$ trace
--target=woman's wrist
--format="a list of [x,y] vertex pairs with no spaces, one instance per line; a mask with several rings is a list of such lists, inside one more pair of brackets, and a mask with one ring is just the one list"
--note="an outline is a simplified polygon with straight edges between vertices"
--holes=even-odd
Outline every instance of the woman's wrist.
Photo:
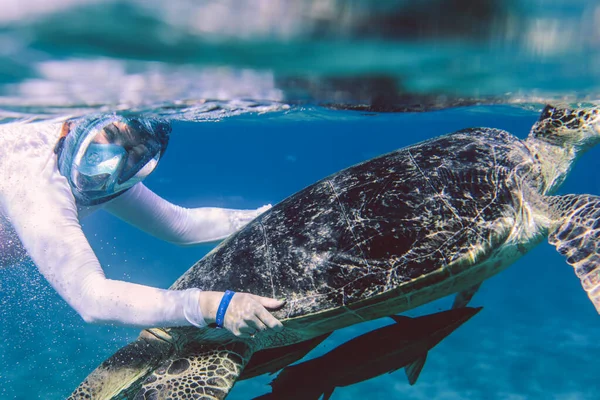
[[191,288],[193,289],[188,289],[182,292],[183,298],[183,313],[186,320],[192,325],[200,328],[204,327],[211,322],[206,320],[206,316],[199,305],[200,301],[204,292],[196,288]]
[[202,291],[199,296],[199,307],[202,313],[207,324],[215,323],[217,310],[221,299],[223,295],[223,292],[207,291]]

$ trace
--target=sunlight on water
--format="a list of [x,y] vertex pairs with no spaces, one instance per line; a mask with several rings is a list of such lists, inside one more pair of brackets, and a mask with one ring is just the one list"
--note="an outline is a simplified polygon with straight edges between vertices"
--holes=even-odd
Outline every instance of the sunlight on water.
[[[81,3],[68,0],[49,2],[37,1],[25,7],[17,0],[4,0],[0,34],[0,114],[7,119],[63,114],[73,115],[98,110],[136,109],[144,112],[166,108],[175,117],[193,120],[202,112],[204,102],[246,99],[258,102],[309,103],[314,102],[387,111],[423,110],[478,103],[543,103],[549,100],[593,101],[598,97],[600,8],[595,1],[541,0],[504,1],[434,0],[415,2],[399,0],[382,3],[368,0],[240,1],[123,1],[97,0]],[[199,112],[184,113],[197,107]],[[179,116],[173,108],[183,110]]]

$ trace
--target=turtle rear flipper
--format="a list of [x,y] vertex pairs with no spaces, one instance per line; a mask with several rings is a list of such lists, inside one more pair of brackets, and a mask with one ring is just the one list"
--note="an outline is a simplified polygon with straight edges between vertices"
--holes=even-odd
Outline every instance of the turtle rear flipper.
[[600,197],[589,195],[566,195],[549,197],[549,202],[555,215],[557,228],[549,235],[549,242],[557,247],[558,252],[567,257],[567,262],[574,267],[575,273],[581,281],[583,287],[596,309],[600,314]]
[[253,349],[245,342],[235,340],[220,344],[192,341],[178,346],[169,334],[161,329],[144,330],[137,340],[124,347],[97,367],[72,394],[68,400],[89,399],[105,400],[110,399],[161,400],[169,398],[184,399],[200,398],[205,399],[224,399],[238,378],[253,353]]
[[122,348],[99,366],[81,383],[69,397],[68,400],[91,399],[106,399],[130,397],[138,390],[141,381],[160,364],[162,360],[172,352],[172,347],[168,342],[156,339],[140,337],[135,341]]
[[190,399],[224,399],[237,380],[251,356],[253,351],[249,345],[242,341],[235,341],[225,344],[214,344],[195,342],[191,342],[164,362],[145,379],[133,400]]
[[457,294],[453,303],[452,309],[462,308],[466,307],[476,293],[480,287],[482,282],[479,282],[471,287]]

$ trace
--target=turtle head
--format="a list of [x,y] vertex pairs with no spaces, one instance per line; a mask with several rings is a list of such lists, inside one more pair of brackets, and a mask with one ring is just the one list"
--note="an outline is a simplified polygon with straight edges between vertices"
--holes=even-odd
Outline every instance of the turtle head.
[[580,153],[587,150],[600,142],[600,107],[582,108],[575,109],[554,107],[549,105],[543,110],[538,121],[532,127],[529,137],[546,142],[552,145],[575,150],[575,153]]
[[539,119],[533,126],[526,142],[534,154],[539,163],[544,182],[544,194],[553,194],[564,181],[578,157],[592,147],[600,143],[600,107],[580,108],[575,109],[546,106],[542,112]]

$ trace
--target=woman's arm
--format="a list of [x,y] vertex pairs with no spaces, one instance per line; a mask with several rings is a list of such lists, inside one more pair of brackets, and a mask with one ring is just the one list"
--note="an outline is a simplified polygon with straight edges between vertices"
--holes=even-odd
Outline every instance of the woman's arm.
[[[61,296],[87,323],[111,323],[140,328],[193,325],[199,327],[215,322],[217,312],[223,293],[193,289],[181,291],[164,290],[131,283],[107,279],[80,226],[75,209],[75,204],[67,183],[58,179],[43,190],[31,190],[18,194],[10,199],[6,208],[10,219],[26,249],[40,271]],[[284,305],[284,301],[243,293],[236,293],[228,307],[223,326],[237,336],[247,337],[268,328],[280,331],[284,326],[270,314],[266,309],[278,309]]]
[[22,243],[42,274],[68,304],[78,312],[85,321],[96,323],[113,323],[144,328],[150,327],[192,325],[201,326],[205,324],[199,305],[201,291],[197,289],[182,291],[164,290],[106,278],[98,260],[85,237],[78,220],[75,202],[67,182],[55,169],[46,166],[39,176],[31,179],[20,187],[15,187],[4,200],[4,208]]
[[266,210],[270,208],[270,205],[262,207],[256,210],[241,210],[207,207],[189,209],[174,205],[155,194],[140,182],[125,193],[108,203],[104,208],[119,218],[160,239],[179,245],[189,245],[220,240],[235,232]]

